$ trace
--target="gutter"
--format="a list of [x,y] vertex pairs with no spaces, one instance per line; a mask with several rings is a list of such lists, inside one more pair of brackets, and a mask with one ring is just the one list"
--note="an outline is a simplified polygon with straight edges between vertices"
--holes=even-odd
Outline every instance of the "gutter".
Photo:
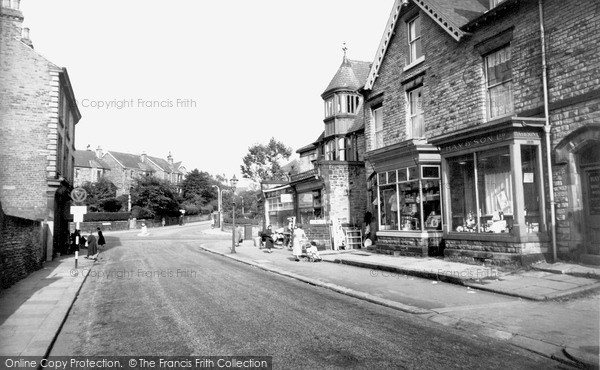
[[540,24],[540,36],[542,55],[542,75],[544,102],[544,108],[545,122],[544,126],[546,150],[546,158],[548,170],[549,202],[550,200],[550,218],[551,238],[553,258],[553,263],[557,262],[556,224],[555,201],[551,155],[551,127],[549,115],[548,81],[547,71],[545,35],[544,26],[543,9],[542,0],[538,0]]

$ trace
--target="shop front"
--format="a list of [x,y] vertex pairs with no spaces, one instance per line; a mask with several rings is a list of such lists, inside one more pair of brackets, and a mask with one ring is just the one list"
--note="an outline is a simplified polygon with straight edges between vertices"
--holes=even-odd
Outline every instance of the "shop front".
[[443,235],[445,245],[444,254],[448,259],[472,262],[490,262],[496,264],[525,264],[544,259],[544,254],[549,252],[549,242],[547,234],[547,216],[545,210],[542,153],[543,120],[535,119],[509,118],[494,125],[450,134],[431,141],[439,146],[442,159],[442,195],[445,200],[442,213]]
[[368,159],[377,174],[372,179],[371,187],[374,191],[373,214],[377,220],[377,250],[384,253],[406,255],[425,256],[439,254],[443,227],[441,173],[440,157],[435,147],[427,144],[416,144],[411,141],[384,148],[368,154]]
[[281,185],[277,184],[269,186],[262,182],[262,189],[265,200],[265,214],[266,226],[271,225],[274,230],[287,226],[289,217],[295,217],[293,189],[288,185]]

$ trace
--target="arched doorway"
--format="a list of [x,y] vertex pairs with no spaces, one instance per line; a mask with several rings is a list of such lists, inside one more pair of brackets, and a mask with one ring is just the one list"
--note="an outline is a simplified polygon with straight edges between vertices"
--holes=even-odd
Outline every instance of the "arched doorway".
[[582,189],[584,221],[583,229],[584,233],[584,243],[586,254],[596,255],[600,256],[600,142],[593,142],[588,144],[581,150],[577,154],[580,169]]
[[600,124],[591,124],[579,128],[570,133],[556,146],[554,162],[556,166],[566,165],[560,170],[562,186],[556,188],[558,196],[557,201],[562,204],[562,219],[558,218],[558,234],[559,246],[568,246],[569,253],[577,253],[581,262],[600,265]]

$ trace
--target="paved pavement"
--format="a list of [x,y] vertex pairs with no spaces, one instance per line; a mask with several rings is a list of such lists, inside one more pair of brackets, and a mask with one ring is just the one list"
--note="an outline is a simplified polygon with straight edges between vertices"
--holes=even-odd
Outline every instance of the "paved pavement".
[[[600,268],[561,263],[536,265],[534,269],[512,272],[501,271],[493,267],[467,265],[431,258],[395,257],[375,254],[362,250],[320,252],[325,262],[362,267],[352,267],[331,269],[327,263],[320,262],[318,270],[312,262],[295,262],[288,249],[275,249],[272,254],[255,247],[252,241],[246,241],[231,255],[229,234],[208,228],[205,233],[223,237],[220,241],[204,243],[200,248],[267,270],[352,296],[418,315],[424,315],[433,322],[510,342],[515,345],[568,364],[581,367],[598,368],[599,338],[599,301],[597,291],[600,286]],[[74,274],[74,256],[67,256],[48,263],[40,270],[0,293],[0,356],[45,356],[49,351],[85,279],[85,274]],[[411,291],[411,298],[398,293],[398,285],[408,286],[416,278],[431,279],[431,288],[439,288],[440,299],[450,303],[444,304],[428,304],[425,295],[431,296],[431,291],[422,291],[423,299],[419,298],[419,289]],[[479,297],[479,301],[471,299],[468,304],[458,304],[463,298],[447,299],[443,292],[451,287],[479,295],[465,295],[461,297]],[[94,261],[79,257],[77,272],[92,269]],[[504,295],[485,298],[482,291],[494,292]],[[384,274],[394,279],[381,279]]]
[[[87,275],[77,272],[91,269],[95,261],[80,255],[77,261],[77,269],[75,269],[75,255],[67,255],[45,263],[43,268],[34,272],[24,279],[7,289],[0,291],[0,356],[30,356],[37,357],[39,361],[46,355],[65,320],[72,305]],[[86,254],[85,248],[82,253]]]

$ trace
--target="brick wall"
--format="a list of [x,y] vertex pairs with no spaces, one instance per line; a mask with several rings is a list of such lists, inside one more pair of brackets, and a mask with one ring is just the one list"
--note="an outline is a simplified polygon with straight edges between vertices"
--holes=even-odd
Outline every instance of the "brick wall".
[[22,15],[20,11],[4,8],[0,17],[1,27],[0,49],[2,53],[0,60],[0,130],[0,197],[6,213],[29,218],[43,218],[48,216],[46,208],[48,202],[46,192],[47,156],[54,154],[47,151],[47,139],[50,133],[47,124],[51,118],[48,108],[50,104],[50,63],[36,53],[21,41]]
[[5,289],[27,276],[28,274],[41,268],[44,256],[44,249],[42,241],[43,234],[42,223],[5,215],[2,210],[0,204],[0,289]]
[[[502,32],[513,33],[510,42],[511,50],[514,116],[543,117],[543,94],[540,31],[538,5],[535,1],[529,2],[521,1],[517,7],[502,16],[482,25],[470,35],[457,42],[421,11],[424,62],[406,71],[406,21],[420,12],[415,6],[398,20],[373,88],[366,97],[365,130],[367,151],[374,150],[371,109],[382,102],[384,121],[384,147],[406,140],[406,90],[415,80],[423,83],[423,107],[427,139],[477,127],[488,122],[486,87],[482,54],[478,51],[478,47]],[[558,0],[543,1],[547,51],[552,149],[570,134],[583,127],[600,127],[600,25],[600,2],[589,0],[577,2],[566,2]],[[578,204],[581,198],[581,185],[578,181],[576,163],[553,165],[555,190],[559,255],[565,256],[582,247],[582,206]],[[543,160],[544,171],[549,170]]]

